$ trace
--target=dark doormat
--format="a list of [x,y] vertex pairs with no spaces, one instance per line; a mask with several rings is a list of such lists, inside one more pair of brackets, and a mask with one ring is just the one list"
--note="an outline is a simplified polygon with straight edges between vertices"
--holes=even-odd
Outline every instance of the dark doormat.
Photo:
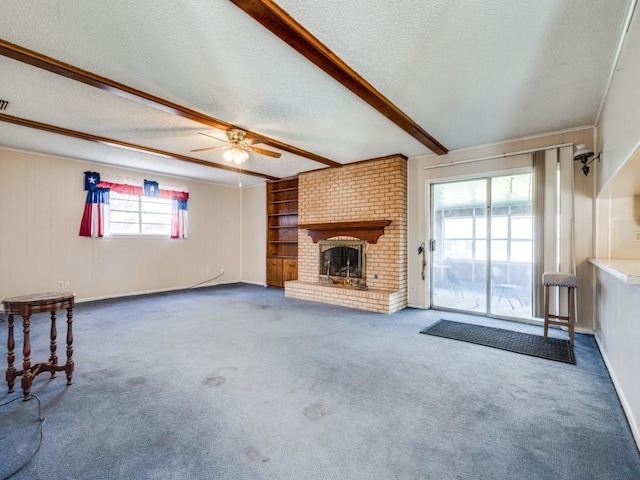
[[509,351],[566,363],[575,364],[574,351],[569,341],[555,338],[549,338],[545,341],[541,335],[535,335],[496,328],[441,319],[432,325],[424,329],[420,333],[468,342]]

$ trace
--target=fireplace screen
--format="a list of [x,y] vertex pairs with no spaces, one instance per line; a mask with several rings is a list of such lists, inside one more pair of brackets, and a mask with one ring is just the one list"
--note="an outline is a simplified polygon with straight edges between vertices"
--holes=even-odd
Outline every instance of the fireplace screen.
[[319,275],[321,283],[327,283],[340,284],[360,288],[366,288],[365,261],[366,242],[362,240],[323,240],[318,242],[320,250],[320,256]]

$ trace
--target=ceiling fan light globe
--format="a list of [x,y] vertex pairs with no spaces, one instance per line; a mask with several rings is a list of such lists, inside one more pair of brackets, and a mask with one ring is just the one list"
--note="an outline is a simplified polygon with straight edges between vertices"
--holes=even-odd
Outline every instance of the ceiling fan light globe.
[[225,151],[223,155],[226,160],[232,163],[240,164],[246,161],[249,157],[248,152],[238,148],[232,148],[226,151]]
[[236,159],[235,163],[239,164],[244,162],[248,160],[249,156],[248,152],[243,150],[239,150]]

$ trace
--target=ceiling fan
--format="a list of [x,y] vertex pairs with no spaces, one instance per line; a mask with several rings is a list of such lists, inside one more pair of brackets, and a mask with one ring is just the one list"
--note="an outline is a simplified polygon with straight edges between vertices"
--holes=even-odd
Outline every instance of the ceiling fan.
[[238,164],[245,162],[249,157],[249,151],[259,154],[275,158],[280,158],[282,154],[253,146],[256,143],[261,143],[265,140],[259,136],[251,139],[246,139],[247,132],[237,128],[230,128],[225,131],[228,141],[201,132],[197,132],[210,138],[227,143],[228,145],[217,146],[194,149],[190,152],[199,152],[222,148],[227,148],[223,155],[227,161]]

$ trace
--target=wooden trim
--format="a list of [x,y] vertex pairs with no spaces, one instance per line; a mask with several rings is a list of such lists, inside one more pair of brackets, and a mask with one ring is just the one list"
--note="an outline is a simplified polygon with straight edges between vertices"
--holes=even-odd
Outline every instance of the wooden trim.
[[262,137],[262,144],[270,146],[293,154],[299,156],[321,163],[330,167],[341,167],[344,165],[337,162],[304,150],[300,149],[296,147],[268,137],[254,133],[251,135],[256,135]]
[[361,160],[362,161],[354,162],[353,162],[349,164],[358,163],[371,162],[390,159],[400,158],[406,161],[408,161],[408,157],[406,155],[399,153],[395,153],[397,154],[393,154],[384,156]]
[[159,156],[167,157],[187,162],[201,165],[268,179],[273,180],[278,178],[264,174],[241,169],[227,165],[210,162],[145,146],[138,145],[117,140],[55,126],[0,113],[0,121],[49,132],[52,133],[122,148]]
[[237,6],[254,19],[309,60],[343,85],[435,153],[439,155],[448,153],[448,149],[439,142],[378,91],[281,8],[270,0],[230,0]]
[[268,180],[269,183],[280,182],[292,180],[297,180],[299,176],[295,175],[291,175],[293,176],[284,177],[275,179],[276,180]]
[[[98,75],[36,52],[5,41],[0,38],[0,55],[16,60],[21,62],[65,77],[159,110],[178,116],[218,129],[225,131],[229,128],[238,128],[245,129],[159,97]],[[251,131],[247,131],[247,139],[258,137],[265,139],[262,143],[323,164],[334,167],[342,166],[339,163],[321,156]]]
[[349,236],[365,240],[370,243],[375,244],[380,236],[384,234],[385,227],[391,224],[391,220],[375,220],[371,221],[337,222],[329,223],[303,224],[298,224],[298,229],[305,229],[315,244],[320,240],[325,240],[332,237],[341,236]]
[[[408,157],[403,154],[394,154],[390,155],[351,162],[340,165],[343,167],[349,167],[355,165],[366,163],[382,161],[383,160],[399,158],[403,160],[408,161]],[[305,175],[312,173],[318,172],[327,169],[324,167],[316,169],[303,171],[305,172],[299,172],[298,176]]]

